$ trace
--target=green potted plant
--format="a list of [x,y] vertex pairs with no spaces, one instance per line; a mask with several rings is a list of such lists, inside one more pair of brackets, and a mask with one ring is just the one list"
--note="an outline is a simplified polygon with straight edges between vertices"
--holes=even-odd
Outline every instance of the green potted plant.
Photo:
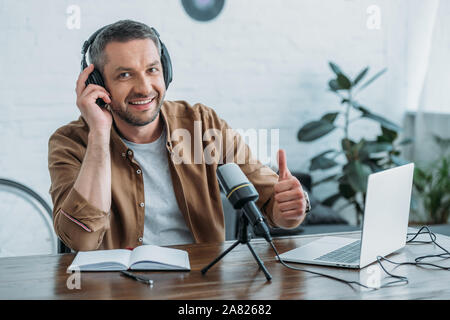
[[442,154],[434,161],[427,165],[416,166],[414,174],[414,183],[415,191],[417,192],[425,210],[425,218],[429,224],[447,224],[450,214],[450,154],[444,150],[449,148],[450,143],[450,139],[444,139],[434,135],[434,141],[441,146]]
[[[338,192],[323,200],[323,204],[331,207],[339,199],[345,199],[347,205],[353,205],[356,212],[356,221],[359,226],[363,214],[368,175],[375,172],[407,163],[400,155],[400,146],[410,143],[412,139],[405,139],[397,143],[399,133],[401,129],[398,125],[377,114],[373,113],[356,99],[359,93],[367,87],[384,73],[386,69],[380,71],[363,83],[369,71],[369,67],[363,68],[353,80],[348,76],[334,62],[328,63],[335,76],[328,82],[329,90],[340,99],[341,108],[337,111],[324,114],[320,119],[306,123],[298,132],[297,138],[301,142],[312,142],[336,130],[340,130],[342,135],[340,146],[320,153],[310,160],[309,171],[322,170],[335,170],[339,167],[339,172],[330,175],[314,183],[313,186],[328,182],[334,181],[338,183]],[[361,119],[369,119],[375,121],[380,127],[380,134],[373,140],[363,138],[358,141],[352,139],[350,130],[352,124]],[[343,126],[337,125],[337,118],[342,116]],[[350,119],[351,114],[358,114]]]

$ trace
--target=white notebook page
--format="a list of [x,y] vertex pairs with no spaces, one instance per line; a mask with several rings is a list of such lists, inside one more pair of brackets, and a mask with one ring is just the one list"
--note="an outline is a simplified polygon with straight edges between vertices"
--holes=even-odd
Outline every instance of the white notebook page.
[[124,249],[115,249],[113,250],[103,250],[85,251],[79,251],[68,270],[72,270],[75,266],[83,269],[82,266],[91,265],[89,266],[96,265],[100,267],[113,263],[115,264],[119,263],[123,265],[127,269],[129,265],[131,251]]
[[187,266],[186,260],[187,258],[187,252],[180,250],[171,248],[167,248],[153,245],[143,245],[134,249],[132,255],[130,259],[130,266],[139,261],[154,261],[160,263],[171,265],[175,265],[183,267]]

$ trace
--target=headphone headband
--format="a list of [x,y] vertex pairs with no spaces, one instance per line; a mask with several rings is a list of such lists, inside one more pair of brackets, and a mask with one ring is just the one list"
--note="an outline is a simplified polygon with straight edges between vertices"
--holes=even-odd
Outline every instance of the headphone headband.
[[104,30],[105,28],[109,26],[109,25],[102,27],[89,37],[89,39],[84,42],[81,53],[84,55],[86,54],[88,49],[90,46],[94,41],[100,32]]

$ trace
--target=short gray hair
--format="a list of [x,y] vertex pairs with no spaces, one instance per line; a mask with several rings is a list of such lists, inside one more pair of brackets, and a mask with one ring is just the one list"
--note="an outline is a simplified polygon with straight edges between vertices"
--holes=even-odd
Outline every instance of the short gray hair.
[[125,42],[138,39],[150,39],[154,42],[159,54],[161,55],[161,47],[158,36],[150,27],[143,23],[130,20],[120,20],[108,26],[99,33],[89,48],[89,56],[90,62],[94,64],[95,68],[103,72],[104,67],[107,62],[107,58],[104,52],[106,45],[111,42]]

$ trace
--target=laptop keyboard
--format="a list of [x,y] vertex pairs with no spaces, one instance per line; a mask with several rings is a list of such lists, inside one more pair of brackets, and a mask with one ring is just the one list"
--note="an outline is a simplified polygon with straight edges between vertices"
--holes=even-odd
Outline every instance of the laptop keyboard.
[[353,263],[357,262],[360,257],[360,249],[361,239],[351,243],[347,245],[336,250],[330,252],[313,260],[318,260],[334,262]]

